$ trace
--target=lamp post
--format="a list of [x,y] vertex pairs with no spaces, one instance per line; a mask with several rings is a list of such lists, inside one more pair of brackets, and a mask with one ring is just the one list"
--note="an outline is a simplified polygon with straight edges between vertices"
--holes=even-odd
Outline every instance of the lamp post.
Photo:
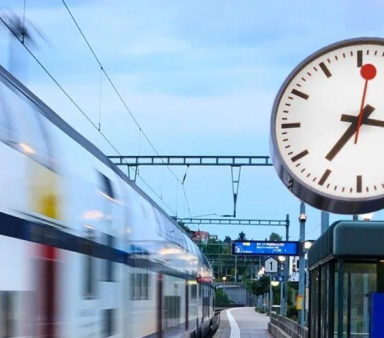
[[284,262],[286,261],[286,257],[284,256],[277,256],[278,260],[280,263],[279,274],[282,278],[283,283],[280,283],[280,315],[285,315],[286,301],[286,297],[284,293],[285,289],[284,291],[285,283],[287,282],[285,279],[285,273]]
[[299,311],[299,325],[304,327],[305,323],[305,306],[304,302],[305,284],[305,253],[303,249],[305,238],[305,225],[307,218],[305,211],[305,204],[301,201],[300,208],[300,214],[299,218],[300,228],[300,242],[301,246],[299,262],[299,289],[298,302],[297,307]]
[[269,309],[269,313],[273,312],[272,311],[273,303],[273,288],[271,287],[278,286],[280,282],[271,280],[270,283],[270,292]]

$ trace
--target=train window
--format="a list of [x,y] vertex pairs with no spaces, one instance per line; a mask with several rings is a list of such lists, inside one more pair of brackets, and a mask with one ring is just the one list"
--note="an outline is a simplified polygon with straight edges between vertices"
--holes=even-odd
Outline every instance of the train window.
[[37,106],[19,93],[17,94],[9,89],[6,94],[9,112],[7,116],[11,115],[13,119],[15,130],[15,141],[14,139],[16,149],[46,166],[51,166],[49,154],[47,135],[45,130],[43,128],[41,118]]
[[191,299],[196,299],[197,297],[197,285],[195,284],[193,285],[191,285]]
[[149,298],[150,280],[150,276],[148,272],[142,269],[139,269],[139,270],[131,274],[131,291],[130,295],[132,300],[148,300]]
[[86,236],[87,240],[85,242],[85,250],[84,263],[85,267],[84,292],[84,298],[91,299],[95,297],[95,291],[96,287],[95,282],[96,282],[95,269],[95,260],[92,255],[93,251],[92,248],[94,237],[93,230],[88,228]]
[[165,305],[165,318],[168,319],[179,319],[180,317],[180,296],[166,296],[164,297]]
[[107,310],[103,310],[103,322],[104,320],[103,327],[103,337],[107,337],[111,336],[115,334],[115,309],[105,309]]
[[15,301],[15,292],[1,292],[0,302],[0,337],[15,337],[16,335],[15,331],[16,327],[16,322],[14,305]]
[[[110,258],[103,260],[105,261],[104,276],[103,280],[111,282],[115,281],[114,280],[114,263],[111,256]],[[106,244],[111,252],[113,250],[114,246],[114,237],[108,234],[106,234]]]
[[0,84],[0,140],[4,141],[6,142],[10,140],[11,136],[10,134],[11,130],[11,122],[7,112],[6,100],[3,93],[3,86],[4,85]]
[[100,189],[102,194],[109,199],[115,199],[115,195],[112,183],[110,179],[108,177],[101,173],[99,173],[101,182]]

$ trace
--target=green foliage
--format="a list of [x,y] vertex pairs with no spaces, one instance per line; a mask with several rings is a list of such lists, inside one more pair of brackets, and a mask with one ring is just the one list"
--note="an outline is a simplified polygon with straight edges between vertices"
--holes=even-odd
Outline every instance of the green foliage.
[[255,311],[263,314],[267,312],[262,308],[260,307],[257,307],[256,306]]
[[221,305],[227,305],[231,303],[231,302],[228,297],[226,293],[221,289],[217,289],[215,295],[216,293],[216,304]]
[[252,281],[251,286],[251,290],[254,294],[259,295],[261,295],[269,291],[270,278],[267,276],[261,276],[258,280],[254,281]]
[[238,240],[243,240],[241,241],[246,240],[246,234],[242,231],[239,233]]
[[189,234],[191,231],[189,227],[182,222],[180,221],[177,222],[177,223],[183,230]]
[[269,237],[269,240],[272,241],[282,241],[282,237],[278,234],[274,232],[272,232]]
[[287,311],[287,317],[295,321],[297,320],[298,316],[298,312],[296,308],[297,307],[292,306],[288,306]]
[[232,241],[230,236],[225,236],[225,238],[223,242],[226,243],[231,243]]

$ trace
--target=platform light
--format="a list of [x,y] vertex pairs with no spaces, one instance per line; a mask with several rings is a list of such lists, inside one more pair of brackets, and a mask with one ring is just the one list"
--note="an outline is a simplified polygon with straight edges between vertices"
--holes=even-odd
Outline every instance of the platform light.
[[279,262],[283,263],[281,262],[285,262],[286,258],[287,257],[280,255],[282,256],[279,256],[277,257],[279,261]]
[[35,154],[35,150],[30,146],[25,143],[19,143],[19,145],[22,151],[27,154]]
[[311,247],[313,243],[313,241],[305,241],[303,246],[305,250],[309,250]]
[[305,213],[301,213],[303,214],[300,214],[299,219],[300,222],[305,222],[307,219],[307,217]]
[[360,215],[364,222],[365,221],[371,221],[374,215],[374,213],[369,213],[365,214],[362,214]]
[[279,285],[279,281],[271,281],[271,285],[274,287]]

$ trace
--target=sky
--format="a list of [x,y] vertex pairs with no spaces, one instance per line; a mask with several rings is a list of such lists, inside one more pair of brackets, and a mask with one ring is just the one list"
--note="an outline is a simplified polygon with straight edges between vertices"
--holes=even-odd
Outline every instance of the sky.
[[[294,67],[310,54],[327,45],[345,39],[357,37],[382,37],[384,33],[384,3],[378,0],[354,1],[257,1],[201,0],[187,1],[165,0],[65,0],[74,16],[129,108],[129,113],[116,96],[75,26],[61,0],[25,0],[25,20],[36,38],[31,48],[35,55],[92,120],[96,124],[100,123],[102,131],[123,155],[154,155],[155,151],[146,140],[146,135],[160,155],[269,155],[270,116],[274,99],[283,81]],[[181,217],[197,216],[216,217],[233,212],[231,174],[229,167],[189,167],[183,189],[180,182],[186,171],[186,167],[141,167],[138,183],[167,213]],[[267,219],[284,219],[288,213],[291,220],[291,240],[298,240],[299,230],[298,220],[300,201],[285,188],[272,167],[244,167],[241,174],[237,213],[238,218]],[[14,44],[25,65],[22,81],[57,113],[108,155],[115,155],[114,151],[62,93],[20,44]],[[204,230],[223,238],[228,235],[235,239],[240,231],[244,231],[249,239],[265,239],[273,231],[283,235],[283,227],[200,226],[200,230]],[[320,233],[320,211],[307,205],[306,239],[316,239]],[[24,0],[1,0],[0,15],[16,14],[23,17]],[[0,29],[0,64],[8,69],[10,37],[3,25]],[[331,222],[352,217],[331,214]],[[383,219],[384,212],[374,214],[374,220]],[[130,114],[138,121],[145,136],[138,128]]]

